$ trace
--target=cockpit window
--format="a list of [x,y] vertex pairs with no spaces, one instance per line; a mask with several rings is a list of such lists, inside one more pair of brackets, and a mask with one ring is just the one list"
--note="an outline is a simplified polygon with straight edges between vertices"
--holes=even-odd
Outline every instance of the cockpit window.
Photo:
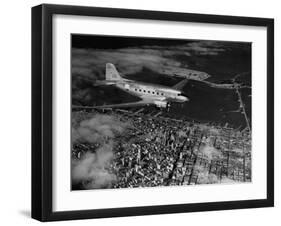
[[188,98],[187,94],[183,93],[179,93],[176,95],[181,96],[183,96]]

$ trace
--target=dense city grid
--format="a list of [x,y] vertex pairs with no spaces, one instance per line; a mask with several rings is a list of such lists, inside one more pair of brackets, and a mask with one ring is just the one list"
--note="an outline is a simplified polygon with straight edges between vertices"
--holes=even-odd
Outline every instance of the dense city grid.
[[[104,164],[100,166],[115,177],[106,183],[96,187],[91,187],[87,186],[87,178],[76,183],[73,189],[102,188],[152,187],[157,186],[184,185],[226,183],[251,182],[251,133],[249,128],[242,130],[238,130],[224,126],[215,125],[206,123],[202,124],[188,119],[183,119],[179,120],[161,116],[123,110],[115,110],[110,109],[100,111],[94,110],[73,112],[72,121],[72,127],[77,128],[82,121],[91,118],[98,114],[106,115],[129,125],[122,133],[117,133],[114,138],[113,153],[112,158]],[[72,159],[77,162],[87,153],[95,153],[103,144],[100,142],[88,142],[72,142]],[[111,142],[106,137],[102,142]]]

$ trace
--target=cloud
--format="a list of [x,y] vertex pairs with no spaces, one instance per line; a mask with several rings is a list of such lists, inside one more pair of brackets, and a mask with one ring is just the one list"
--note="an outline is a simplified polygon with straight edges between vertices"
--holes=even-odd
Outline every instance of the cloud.
[[198,173],[197,184],[208,184],[225,183],[238,183],[238,181],[235,181],[229,178],[224,176],[225,177],[220,178],[215,174],[209,172],[208,168],[203,168],[205,167],[199,166],[197,165],[194,170]]
[[204,157],[208,159],[210,161],[214,159],[220,158],[222,157],[222,153],[220,151],[213,147],[208,145],[204,146],[200,152],[202,153]]
[[113,158],[113,153],[112,149],[114,144],[110,143],[105,144],[93,153],[88,152],[84,154],[80,160],[72,160],[72,184],[81,183],[85,189],[104,188],[110,187],[116,179],[115,174],[111,173],[107,168],[108,165]]
[[109,171],[109,166],[114,156],[113,150],[115,145],[114,140],[115,137],[125,131],[125,130],[129,125],[129,123],[125,123],[120,121],[117,117],[107,115],[96,114],[92,118],[85,120],[81,121],[77,126],[73,126],[72,131],[72,140],[73,144],[78,143],[84,143],[100,145],[97,149],[91,150],[83,154],[79,159],[73,158],[72,161],[72,184],[82,184],[84,189],[103,188],[111,187],[112,183],[116,180],[116,175],[112,172]]
[[107,140],[113,139],[117,133],[118,134],[119,134],[124,131],[124,130],[127,126],[127,124],[122,122],[116,117],[115,117],[108,115],[97,114],[89,120],[85,120],[81,122],[78,128],[73,128],[72,131],[72,141],[75,142],[80,142],[99,143],[99,144],[103,143]]
[[111,62],[116,65],[119,72],[125,75],[132,74],[139,72],[144,68],[146,68],[157,73],[165,74],[170,76],[176,74],[180,76],[185,76],[190,73],[187,62],[184,62],[183,58],[179,59],[179,56],[188,57],[195,55],[216,55],[226,50],[222,46],[222,45],[216,42],[211,42],[202,41],[198,42],[193,42],[182,45],[162,46],[148,46],[132,47],[116,49],[86,49],[72,48],[72,75],[82,75],[94,79],[100,79],[104,78],[105,63]]
[[191,51],[193,55],[217,55],[220,53],[225,51],[225,49],[219,42],[207,41],[201,41],[199,42],[193,42],[186,45],[184,49],[188,51]]
[[126,75],[136,73],[140,71],[145,67],[153,71],[160,73],[171,73],[179,67],[181,66],[181,63],[172,59],[168,59],[161,55],[159,51],[148,50],[130,49],[108,50],[95,50],[91,49],[85,50],[77,49],[73,49],[72,52],[73,57],[72,64],[72,74],[80,74],[84,75],[88,77],[95,77],[99,78],[103,77],[104,73],[105,64],[110,62],[116,65],[121,73]]

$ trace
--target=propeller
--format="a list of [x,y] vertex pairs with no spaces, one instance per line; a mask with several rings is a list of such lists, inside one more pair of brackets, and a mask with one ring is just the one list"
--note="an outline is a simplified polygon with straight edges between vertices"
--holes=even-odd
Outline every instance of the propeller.
[[169,102],[167,102],[166,109],[168,113],[170,111],[171,103]]

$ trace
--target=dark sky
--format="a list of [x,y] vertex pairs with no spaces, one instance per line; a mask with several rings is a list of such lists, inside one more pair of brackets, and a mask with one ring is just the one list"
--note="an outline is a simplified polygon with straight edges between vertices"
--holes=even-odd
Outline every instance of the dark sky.
[[107,36],[101,35],[103,36],[95,35],[82,35],[72,34],[72,47],[77,48],[111,49],[123,48],[127,47],[148,46],[163,46],[180,45],[190,43],[195,41],[193,40],[170,39],[152,38],[135,37],[115,36]]
[[[172,86],[178,82],[188,73],[190,69],[204,72],[211,76],[207,80],[218,83],[227,83],[239,73],[244,73],[237,81],[245,83],[251,87],[251,43],[231,42],[203,40],[185,40],[119,36],[89,35],[84,35],[72,34],[72,100],[74,104],[87,106],[128,102],[132,101],[130,96],[116,89],[109,87],[93,88],[92,82],[104,79],[105,69],[105,65],[109,62],[114,64],[122,75],[129,79],[141,81],[153,84]],[[185,103],[183,107],[173,106],[170,112],[202,121],[213,121],[223,123],[227,122],[237,127],[246,125],[241,114],[231,112],[238,109],[239,105],[234,90],[216,89],[206,86],[205,84],[194,81],[190,81],[186,86],[184,90],[190,98],[189,102]],[[251,90],[247,89],[242,94],[249,116],[251,113]],[[173,75],[179,76],[178,78]]]

